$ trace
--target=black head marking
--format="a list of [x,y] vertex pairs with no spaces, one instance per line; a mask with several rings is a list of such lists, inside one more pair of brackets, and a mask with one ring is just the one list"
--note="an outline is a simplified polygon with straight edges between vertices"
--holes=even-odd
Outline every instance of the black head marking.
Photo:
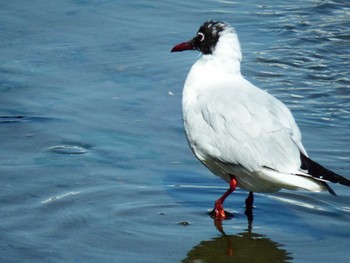
[[198,50],[205,54],[211,54],[214,50],[219,39],[220,35],[219,33],[223,31],[224,29],[229,27],[228,25],[222,22],[212,21],[208,21],[203,24],[199,29],[195,37],[189,41],[181,43],[176,45],[172,48],[171,52],[179,52],[187,50]]
[[193,39],[194,43],[193,43],[195,48],[199,50],[204,54],[211,54],[215,48],[219,38],[219,33],[224,30],[225,26],[225,24],[221,22],[213,21],[208,21],[203,24],[199,29],[195,38]]

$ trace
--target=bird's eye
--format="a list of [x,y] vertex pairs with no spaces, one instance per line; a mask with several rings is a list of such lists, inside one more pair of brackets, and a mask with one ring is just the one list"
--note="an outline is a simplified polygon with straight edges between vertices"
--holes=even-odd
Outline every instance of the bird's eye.
[[205,35],[203,33],[199,32],[198,31],[197,35],[200,42],[203,42],[205,38]]

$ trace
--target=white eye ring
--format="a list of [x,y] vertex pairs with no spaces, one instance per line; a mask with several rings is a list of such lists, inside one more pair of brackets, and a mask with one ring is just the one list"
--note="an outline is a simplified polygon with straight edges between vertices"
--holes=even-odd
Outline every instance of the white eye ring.
[[205,35],[203,33],[199,32],[196,34],[201,37],[199,38],[200,42],[203,42],[205,38]]

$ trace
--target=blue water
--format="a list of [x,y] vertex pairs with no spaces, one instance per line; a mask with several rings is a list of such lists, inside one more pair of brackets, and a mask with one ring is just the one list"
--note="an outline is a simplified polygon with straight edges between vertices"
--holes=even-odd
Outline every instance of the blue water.
[[218,231],[206,212],[227,187],[225,183],[209,173],[193,156],[187,145],[182,126],[181,111],[181,95],[183,83],[190,67],[198,57],[198,52],[170,53],[172,46],[193,36],[202,22],[211,19],[223,20],[233,25],[239,34],[244,58],[241,70],[247,79],[279,98],[291,108],[303,134],[303,142],[311,157],[332,170],[350,177],[350,131],[350,69],[349,52],[350,48],[349,5],[348,1],[208,1],[83,1],[3,1],[0,10],[0,174],[2,189],[0,193],[0,262],[320,262],[347,262],[349,257],[350,188],[334,185],[338,198],[325,193],[284,192],[274,195],[256,195],[253,226],[250,230],[244,214],[245,192],[239,190],[227,200],[226,207],[235,213],[235,219],[223,222],[224,234]]

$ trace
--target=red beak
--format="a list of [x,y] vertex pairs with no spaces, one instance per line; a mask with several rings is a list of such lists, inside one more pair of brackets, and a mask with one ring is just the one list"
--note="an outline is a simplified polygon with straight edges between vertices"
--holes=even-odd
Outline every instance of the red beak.
[[171,50],[171,52],[179,52],[187,50],[193,50],[197,49],[193,46],[193,42],[192,40],[190,41],[181,43],[174,46]]

